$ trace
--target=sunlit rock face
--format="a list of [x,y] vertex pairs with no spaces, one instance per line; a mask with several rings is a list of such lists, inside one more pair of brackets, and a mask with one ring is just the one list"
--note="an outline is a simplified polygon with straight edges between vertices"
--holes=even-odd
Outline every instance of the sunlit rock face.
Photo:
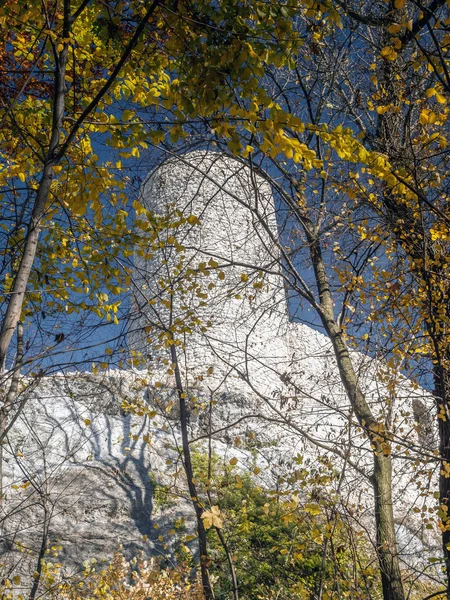
[[[189,326],[176,350],[191,411],[190,435],[199,451],[207,453],[209,435],[213,451],[226,464],[236,456],[239,469],[261,468],[256,483],[274,488],[280,477],[290,475],[300,466],[320,470],[319,455],[328,457],[338,473],[345,473],[339,484],[339,508],[356,527],[373,528],[373,499],[369,478],[373,456],[356,424],[342,384],[329,338],[305,325],[289,322],[285,296],[274,202],[269,185],[241,164],[216,153],[194,152],[166,162],[152,173],[143,188],[142,203],[156,215],[183,222],[178,227],[162,231],[150,249],[151,259],[136,255],[131,329],[128,341],[130,348],[145,358],[136,371],[114,371],[101,375],[82,373],[43,378],[28,394],[28,401],[11,434],[6,450],[5,481],[6,498],[2,506],[2,562],[12,564],[21,556],[24,572],[33,572],[44,534],[69,568],[77,569],[86,558],[108,559],[120,543],[131,554],[139,550],[170,558],[173,525],[192,533],[195,521],[181,465],[177,399],[169,349],[159,342],[158,334],[178,319]],[[378,376],[382,363],[358,353],[353,354],[361,385],[375,413],[381,420],[389,416],[394,435],[411,443],[410,458],[422,432],[430,449],[433,445],[433,428],[423,422],[431,404],[425,393],[400,378],[397,387],[388,389]],[[394,447],[394,507],[401,538],[400,551],[405,560],[418,564],[419,558],[438,552],[438,532],[426,530],[414,510],[432,502],[421,492],[434,484],[427,471],[417,472],[403,450]],[[123,404],[140,403],[150,411],[148,415],[123,411]]]
[[[178,519],[183,519],[188,529],[193,529],[193,520],[187,504],[177,500],[177,494],[185,489],[184,479],[173,476],[175,469],[168,468],[168,462],[176,463],[179,457],[176,447],[178,439],[160,418],[127,413],[120,407],[125,401],[149,402],[149,387],[135,374],[123,371],[94,376],[88,373],[59,375],[42,379],[37,387],[27,393],[27,404],[14,429],[4,450],[4,488],[6,496],[1,508],[0,572],[16,564],[25,581],[36,570],[43,541],[48,552],[44,558],[64,564],[68,574],[75,573],[87,559],[108,559],[121,546],[130,557],[140,550],[156,556],[169,556],[173,537],[168,534]],[[164,491],[166,485],[175,493],[169,499]],[[170,389],[164,398],[167,404],[170,394]]]

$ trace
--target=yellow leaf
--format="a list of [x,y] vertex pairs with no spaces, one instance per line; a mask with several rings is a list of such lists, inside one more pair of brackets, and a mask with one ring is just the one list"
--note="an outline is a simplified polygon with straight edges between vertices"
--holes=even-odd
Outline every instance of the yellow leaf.
[[428,109],[423,109],[419,117],[419,122],[423,125],[436,123],[437,115],[432,111]]
[[396,9],[400,10],[404,8],[406,1],[407,0],[395,0],[394,5]]
[[164,132],[162,131],[152,131],[149,133],[152,143],[157,144],[164,140]]
[[314,516],[321,514],[321,510],[319,506],[317,504],[313,503],[307,503],[304,508],[305,512],[306,512]]
[[89,426],[91,424],[91,420],[87,418],[83,420],[83,421],[86,426]]
[[387,60],[394,61],[397,57],[398,55],[396,51],[390,46],[385,46],[381,51],[380,55]]
[[238,463],[238,459],[236,457],[232,457],[234,458],[230,459],[229,464],[234,466],[235,465]]
[[198,225],[201,223],[196,215],[189,215],[187,219],[187,222],[192,225]]
[[201,516],[205,529],[209,529],[213,526],[218,529],[222,528],[223,524],[219,507],[217,506],[212,506],[210,510],[204,511]]
[[398,33],[401,29],[402,27],[403,26],[396,23],[394,23],[387,28],[389,33],[395,34]]
[[25,182],[25,174],[21,172],[18,175],[19,178],[21,182]]

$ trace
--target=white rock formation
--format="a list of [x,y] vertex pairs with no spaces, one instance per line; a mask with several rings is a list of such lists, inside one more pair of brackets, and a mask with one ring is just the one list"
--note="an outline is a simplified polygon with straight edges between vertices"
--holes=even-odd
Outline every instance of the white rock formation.
[[[138,548],[167,555],[165,532],[178,518],[193,519],[190,503],[183,500],[185,486],[179,460],[179,437],[176,413],[168,408],[175,389],[166,349],[150,347],[146,341],[178,319],[189,323],[193,332],[175,334],[185,344],[177,347],[188,395],[197,398],[191,424],[194,439],[211,431],[215,450],[227,463],[231,456],[238,456],[242,465],[259,464],[262,484],[293,468],[293,458],[302,455],[306,464],[313,464],[319,454],[328,455],[340,471],[344,465],[343,456],[349,451],[345,479],[340,489],[343,511],[359,504],[354,516],[366,526],[372,522],[371,486],[361,473],[371,471],[371,454],[355,423],[341,383],[329,339],[305,325],[289,323],[280,256],[275,208],[270,188],[262,179],[237,162],[218,154],[195,152],[167,162],[152,173],[143,189],[143,203],[156,214],[187,219],[180,227],[160,233],[162,244],[154,244],[151,260],[136,256],[133,316],[129,345],[149,358],[149,371],[110,373],[106,376],[68,375],[45,379],[30,394],[30,399],[11,436],[6,474],[7,499],[2,503],[4,562],[16,561],[18,543],[32,550],[26,561],[35,562],[47,521],[50,546],[60,544],[66,559],[74,565],[91,556],[107,558],[120,542],[132,552]],[[380,383],[377,373],[384,366],[371,358],[354,354],[362,386],[379,417],[390,414],[395,435],[411,444],[410,457],[418,440],[413,415],[414,403],[427,407],[427,395],[404,381],[393,390]],[[402,555],[413,560],[434,543],[433,532],[423,531],[412,510],[429,501],[419,487],[431,484],[428,472],[417,473],[401,446],[395,452],[395,510],[402,537]],[[137,398],[158,411],[155,417],[121,414],[120,403]],[[160,502],[162,484],[175,493],[170,502]],[[259,441],[250,451],[250,439]]]
[[[323,440],[343,433],[352,417],[348,400],[342,386],[330,342],[325,336],[305,325],[289,321],[274,200],[269,186],[262,178],[236,160],[211,152],[194,152],[167,161],[151,174],[143,187],[142,202],[154,214],[168,218],[197,217],[199,224],[185,224],[177,229],[165,229],[161,235],[161,247],[153,247],[151,261],[137,255],[135,263],[135,315],[130,336],[130,346],[150,355],[144,327],[152,323],[165,329],[176,320],[198,319],[200,323],[191,333],[179,337],[184,343],[184,349],[179,351],[186,376],[186,385],[193,385],[198,375],[204,375],[208,367],[214,367],[206,385],[215,392],[228,391],[256,396],[266,406],[272,402],[276,411],[283,403],[298,410],[303,428],[316,427],[318,437]],[[380,417],[390,410],[396,423],[403,422],[399,409],[412,412],[412,398],[426,398],[425,394],[404,382],[398,389],[390,391],[378,381],[377,372],[384,366],[369,357],[355,354],[355,364],[361,379],[361,386]],[[173,238],[185,248],[180,253],[168,239]]]

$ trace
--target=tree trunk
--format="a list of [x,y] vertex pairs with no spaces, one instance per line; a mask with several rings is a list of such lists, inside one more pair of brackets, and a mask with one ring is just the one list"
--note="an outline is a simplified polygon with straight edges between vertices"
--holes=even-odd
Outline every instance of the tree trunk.
[[[5,316],[0,329],[0,370],[3,369],[13,334],[21,317],[22,308],[32,267],[35,259],[41,228],[41,223],[45,213],[54,174],[54,166],[57,162],[56,155],[61,139],[65,106],[65,80],[69,46],[66,41],[61,52],[55,57],[54,92],[54,98],[52,116],[52,128],[48,151],[45,160],[43,170],[26,235],[23,252],[17,272],[14,279],[14,284],[9,299]],[[70,0],[64,0],[64,16],[63,37],[69,37],[72,21],[70,14]]]
[[310,252],[320,299],[320,319],[332,343],[340,374],[341,380],[359,423],[365,432],[373,450],[373,471],[372,480],[374,492],[374,506],[377,540],[377,555],[380,567],[384,600],[405,600],[398,557],[392,499],[392,461],[390,456],[384,454],[386,450],[383,439],[376,435],[378,423],[359,385],[359,381],[342,331],[335,320],[333,302],[328,278],[322,256],[320,242],[315,231],[309,229]]
[[398,558],[392,500],[392,459],[381,454],[374,454],[374,472],[373,477],[375,509],[377,552],[380,565],[383,594],[384,600],[399,600],[405,598],[403,588]]
[[33,576],[33,583],[31,591],[30,590],[29,600],[35,600],[39,587],[41,579],[43,566],[43,562],[45,558],[48,544],[48,539],[49,517],[46,504],[47,499],[44,499],[44,510],[43,529],[40,550],[38,555],[36,567],[35,572]]
[[[8,392],[4,398],[3,403],[0,409],[0,507],[2,506],[4,497],[3,472],[3,445],[9,429],[8,424],[8,416],[14,404],[17,400],[19,386],[20,372],[22,365],[24,352],[23,335],[23,323],[19,321],[17,328],[17,349],[14,370]],[[15,416],[21,413],[19,407]]]
[[183,390],[181,375],[179,368],[177,354],[175,345],[172,342],[171,349],[171,354],[172,362],[175,366],[174,370],[180,409],[180,420],[182,440],[183,456],[183,463],[187,479],[189,492],[196,515],[197,521],[197,528],[199,544],[200,564],[202,584],[205,600],[214,600],[215,598],[209,575],[206,531],[201,516],[204,511],[197,493],[196,487],[194,481],[194,476],[191,458],[188,433],[188,410],[186,400],[186,396]]
[[439,453],[441,464],[439,479],[439,487],[440,515],[442,523],[442,546],[445,564],[447,579],[447,598],[450,598],[450,486],[450,406],[449,402],[450,396],[450,374],[447,368],[437,364],[434,369],[434,375],[435,393],[438,417],[439,445]]
[[374,494],[374,505],[376,528],[377,554],[380,567],[384,600],[405,600],[398,557],[392,498],[392,458],[383,454],[384,450],[382,442],[373,439],[371,427],[377,423],[363,394],[359,387],[357,377],[345,342],[335,323],[327,321],[327,330],[332,340],[342,381],[354,409],[359,422],[364,429],[373,447],[373,472],[372,479]]
[[45,209],[48,199],[50,187],[53,176],[53,165],[50,163],[45,166],[39,187],[30,223],[26,237],[22,257],[15,278],[13,288],[11,292],[5,316],[0,329],[0,369],[4,368],[7,355],[11,340],[20,318],[28,282],[35,257],[41,228],[41,222],[45,213]]

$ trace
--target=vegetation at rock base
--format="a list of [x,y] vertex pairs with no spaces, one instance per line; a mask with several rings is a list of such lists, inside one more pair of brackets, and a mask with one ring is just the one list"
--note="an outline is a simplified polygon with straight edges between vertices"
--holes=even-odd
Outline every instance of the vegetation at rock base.
[[[227,549],[235,559],[236,576],[240,583],[239,594],[242,599],[261,598],[280,598],[284,599],[307,598],[321,593],[325,597],[331,597],[338,591],[342,598],[380,598],[380,584],[377,570],[373,568],[374,554],[362,535],[353,530],[339,510],[331,482],[333,475],[332,466],[323,459],[320,469],[311,471],[302,466],[299,458],[297,468],[291,470],[291,480],[281,484],[274,490],[268,490],[263,484],[257,485],[255,473],[240,472],[232,465],[221,466],[220,458],[212,456],[212,477],[205,484],[212,492],[213,500],[220,509],[221,529],[226,541]],[[211,574],[218,577],[216,588],[218,597],[229,597],[232,593],[226,555],[214,527],[209,527]],[[200,479],[209,459],[201,454],[195,456],[196,470]],[[326,548],[329,544],[331,560],[326,558]],[[252,471],[259,473],[256,466]]]
[[117,552],[110,564],[104,565],[93,563],[87,565],[81,576],[65,582],[58,578],[58,573],[51,574],[51,572],[45,574],[46,596],[53,599],[72,600],[79,600],[89,598],[95,598],[113,600],[145,600],[149,598],[157,600],[199,600],[203,597],[201,587],[196,581],[190,581],[187,573],[179,568],[165,569],[158,566],[154,560],[147,561],[140,557],[136,557],[130,561],[126,560],[123,555]]

